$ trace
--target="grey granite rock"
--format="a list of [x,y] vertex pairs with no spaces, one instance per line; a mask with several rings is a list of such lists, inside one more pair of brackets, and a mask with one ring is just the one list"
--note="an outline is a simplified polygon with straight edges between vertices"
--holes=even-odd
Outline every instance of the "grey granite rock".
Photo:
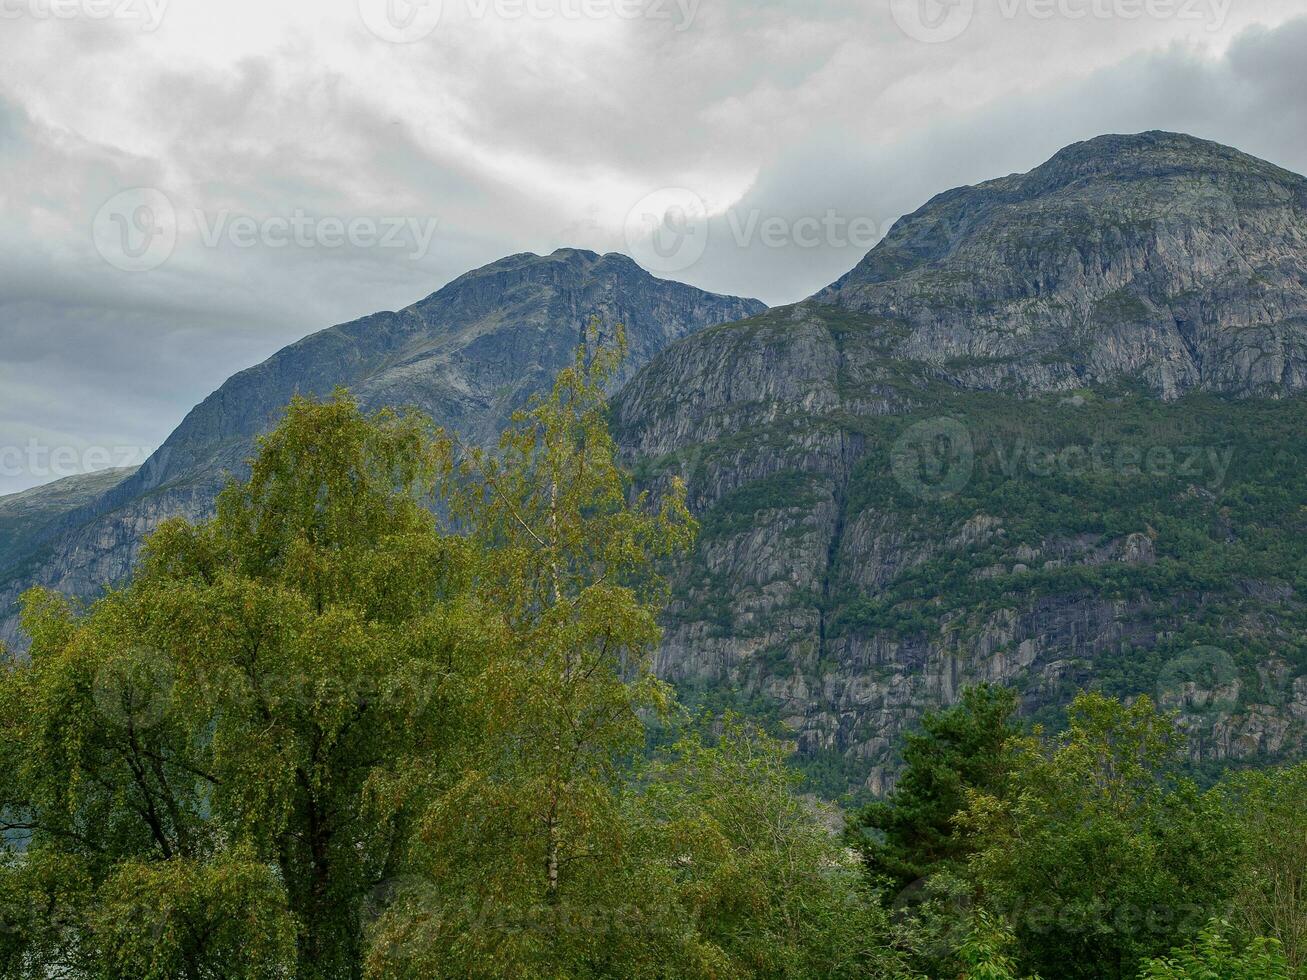
[[[1204,594],[1123,599],[1075,587],[1030,598],[1015,584],[1002,606],[916,604],[930,628],[834,628],[857,599],[873,601],[930,559],[976,563],[971,579],[987,586],[1123,565],[1144,575],[1158,560],[1158,547],[1145,526],[1117,536],[1070,536],[1007,544],[1004,514],[979,512],[929,534],[901,512],[851,504],[851,476],[872,450],[878,419],[918,411],[943,391],[1010,396],[1013,412],[1089,412],[1083,391],[1141,387],[1165,404],[1195,390],[1239,398],[1289,398],[1307,387],[1307,180],[1228,148],[1183,136],[1153,133],[1132,137],[1107,137],[1068,148],[1034,172],[947,192],[903,220],[853,271],[809,301],[699,333],[668,348],[620,393],[614,412],[627,458],[655,492],[673,472],[688,477],[692,505],[704,520],[707,538],[677,575],[676,595],[658,662],[664,677],[776,711],[809,756],[839,756],[867,790],[881,791],[894,779],[897,739],[925,710],[952,702],[963,685],[989,679],[1017,685],[1030,713],[1054,707],[1078,686],[1094,684],[1102,660],[1157,648],[1216,599]],[[1307,749],[1307,726],[1298,713],[1304,679],[1289,677],[1267,704],[1247,690],[1238,708],[1188,717],[1199,761],[1295,755]],[[1291,643],[1276,619],[1302,608],[1290,589],[1248,604],[1258,612],[1231,613],[1231,643]],[[1194,507],[1209,510],[1214,531],[1227,521],[1208,489],[1190,487]],[[726,520],[749,499],[748,516]]]
[[[1018,686],[1025,710],[1037,714],[1063,703],[1069,690],[1102,680],[1108,664],[1169,647],[1188,618],[1216,608],[1234,640],[1256,651],[1291,645],[1282,625],[1305,605],[1291,583],[1249,576],[1220,593],[1086,590],[1077,581],[1167,573],[1177,542],[1143,520],[1109,532],[1024,534],[1000,497],[946,522],[856,498],[887,422],[943,404],[941,391],[1005,400],[1011,412],[1111,413],[1113,393],[1141,388],[1165,407],[1188,393],[1209,392],[1255,404],[1294,397],[1307,388],[1307,180],[1237,151],[1182,135],[1153,133],[1077,143],[1032,172],[943,193],[901,222],[853,271],[808,301],[778,310],[653,279],[621,256],[565,251],[547,257],[515,256],[468,274],[418,304],[326,330],[237,375],[194,410],[145,468],[112,488],[47,512],[37,544],[0,552],[0,576],[26,562],[0,603],[31,581],[85,595],[128,574],[143,536],[166,514],[204,515],[225,473],[239,472],[252,444],[294,392],[322,395],[347,384],[367,406],[415,404],[474,440],[490,441],[508,415],[567,362],[589,316],[626,324],[634,353],[613,408],[621,447],[641,483],[657,491],[674,475],[684,476],[704,527],[696,553],[674,570],[675,593],[656,667],[663,676],[721,699],[767,710],[789,727],[805,756],[841,759],[851,781],[880,792],[894,780],[897,739],[927,709],[952,702],[965,684],[989,679]],[[1239,676],[1166,687],[1193,739],[1195,761],[1254,760],[1300,754],[1307,745],[1307,680],[1296,661],[1260,654]],[[848,625],[851,607],[884,596],[931,563],[966,567],[965,584],[1002,601],[944,604],[928,595],[916,601],[908,625]],[[1208,522],[1213,540],[1234,545],[1244,531],[1225,511],[1215,487],[1195,481],[1181,497]],[[942,430],[984,431],[974,418],[949,416]]]
[[492,442],[512,412],[549,387],[558,371],[569,363],[592,317],[606,330],[624,324],[630,349],[623,380],[668,344],[701,328],[758,313],[766,308],[760,301],[719,295],[651,276],[625,256],[562,248],[548,256],[517,254],[461,276],[432,295],[399,312],[383,312],[313,334],[230,379],[195,408],[140,470],[102,493],[75,500],[44,527],[8,548],[0,538],[0,639],[21,646],[12,607],[18,592],[35,583],[87,597],[129,574],[143,540],[160,521],[174,514],[196,519],[208,513],[218,490],[231,475],[243,473],[257,435],[271,428],[292,395],[328,396],[337,386],[347,386],[366,408],[413,406],[474,442]]
[[893,356],[938,365],[961,385],[1048,391],[1135,375],[1166,399],[1195,387],[1274,397],[1307,385],[1307,179],[1230,148],[1178,134],[1149,133],[1135,136],[1108,136],[1068,147],[1035,171],[946,192],[901,220],[858,266],[814,299],[885,319]]

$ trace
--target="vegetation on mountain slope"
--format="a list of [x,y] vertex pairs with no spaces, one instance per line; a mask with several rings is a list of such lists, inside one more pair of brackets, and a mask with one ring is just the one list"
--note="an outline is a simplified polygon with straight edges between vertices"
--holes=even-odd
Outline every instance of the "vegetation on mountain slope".
[[[1295,757],[1307,742],[1307,620],[1302,596],[1307,585],[1307,398],[1235,399],[1201,392],[1165,402],[1132,385],[1029,396],[961,389],[935,380],[921,366],[877,359],[873,330],[843,315],[809,310],[770,314],[751,328],[759,333],[740,352],[781,350],[771,361],[778,376],[791,355],[810,365],[830,356],[800,405],[781,387],[762,402],[735,402],[703,411],[696,429],[714,438],[682,445],[679,427],[693,408],[661,416],[645,402],[644,376],[620,400],[618,418],[641,485],[657,487],[672,474],[682,475],[705,532],[675,578],[664,664],[687,695],[709,706],[743,706],[798,730],[812,788],[835,797],[859,786],[882,792],[897,766],[894,738],[925,708],[947,702],[960,682],[1000,681],[1020,691],[1022,714],[1057,726],[1074,691],[1089,686],[1122,697],[1148,692],[1184,714],[1193,765],[1212,774],[1224,766]],[[657,367],[691,354],[677,346]],[[747,378],[755,368],[741,361],[734,370]]]
[[[812,805],[792,795],[784,751],[741,721],[705,741],[691,734],[637,766],[647,720],[677,721],[671,691],[648,671],[662,586],[653,562],[688,543],[694,525],[678,496],[630,501],[605,427],[603,387],[617,363],[612,350],[589,347],[561,374],[552,396],[518,417],[495,455],[460,447],[417,416],[363,415],[349,398],[291,404],[283,423],[262,441],[248,481],[228,487],[209,523],[168,522],[153,536],[141,574],[79,617],[59,596],[37,590],[26,598],[31,659],[8,659],[0,686],[0,796],[6,843],[0,867],[0,973],[17,977],[345,978],[363,976],[744,976],[883,975],[898,968],[887,917]],[[455,524],[442,527],[423,499],[435,489]]]
[[79,616],[59,596],[37,590],[26,599],[31,659],[9,659],[0,682],[0,805],[6,836],[0,868],[0,966],[5,976],[90,978],[611,977],[821,977],[1186,976],[1233,968],[1250,977],[1296,976],[1303,966],[1300,854],[1282,844],[1304,837],[1301,770],[1235,776],[1204,792],[1177,771],[1183,734],[1148,701],[1080,695],[1062,735],[1022,734],[1011,720],[1016,699],[993,687],[971,692],[912,739],[901,789],[853,824],[843,845],[817,803],[796,793],[787,747],[736,716],[694,726],[650,667],[667,588],[659,568],[688,545],[695,529],[680,488],[633,497],[605,424],[604,384],[616,362],[611,350],[586,346],[546,400],[519,416],[495,454],[461,446],[416,415],[363,414],[343,392],[330,402],[297,401],[261,446],[248,480],[228,487],[211,522],[169,522],[153,536],[141,575]]

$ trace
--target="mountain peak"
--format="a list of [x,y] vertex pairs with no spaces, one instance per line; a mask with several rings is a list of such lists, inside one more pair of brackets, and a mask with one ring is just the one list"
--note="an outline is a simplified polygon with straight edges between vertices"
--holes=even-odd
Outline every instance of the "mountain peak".
[[567,260],[578,259],[593,262],[600,260],[600,255],[592,250],[569,247],[560,247],[553,252],[547,257],[551,259],[560,258]]
[[994,371],[1020,387],[1074,386],[1112,377],[1136,376],[1168,398],[1195,386],[1242,394],[1307,386],[1307,179],[1237,150],[1180,133],[1149,132],[1135,135],[1110,135],[1069,146],[1032,171],[946,192],[899,221],[855,269],[813,299],[901,323],[896,356],[936,364],[988,361],[994,364],[983,382],[976,370],[968,383],[992,384]]
[[1307,186],[1306,179],[1232,147],[1186,134],[1162,131],[1149,131],[1136,134],[1110,134],[1073,144],[1061,150],[1045,163],[1024,175],[1014,178],[1026,192],[1045,192],[1083,180],[1155,181],[1187,175],[1210,180],[1224,175],[1242,178],[1254,176]]
[[[674,281],[657,279],[629,257],[619,252],[599,253],[586,249],[562,247],[546,255],[529,252],[515,253],[466,272],[407,309],[419,311],[479,292],[491,304],[499,301],[504,290],[521,290],[525,288],[589,288],[588,284],[607,281],[624,289],[644,289],[656,282],[671,290],[690,290],[708,296],[719,296]],[[761,310],[765,305],[749,299]]]
[[1220,155],[1235,155],[1252,159],[1239,151],[1219,143],[1183,133],[1160,130],[1151,130],[1132,134],[1104,134],[1071,144],[1058,151],[1044,166],[1052,165],[1064,159],[1072,159],[1084,156],[1111,157],[1128,154],[1202,153]]
[[[88,595],[102,583],[119,579],[129,572],[144,534],[168,516],[204,517],[222,483],[243,471],[257,436],[269,429],[293,395],[325,397],[344,385],[367,410],[388,406],[417,408],[471,442],[492,444],[511,414],[550,386],[560,369],[570,364],[592,318],[606,331],[619,322],[625,327],[629,351],[618,381],[627,378],[669,344],[700,329],[762,312],[766,305],[756,300],[714,294],[680,283],[655,278],[624,255],[564,247],[544,256],[528,252],[507,256],[460,276],[429,296],[400,311],[380,313],[318,331],[231,378],[194,408],[140,471],[59,507],[38,543],[51,557],[21,585],[37,582]],[[33,552],[26,546],[5,548],[5,522],[0,514],[0,638],[12,638],[15,625],[7,607],[17,593],[5,580]],[[62,492],[58,487],[32,494],[39,500]]]

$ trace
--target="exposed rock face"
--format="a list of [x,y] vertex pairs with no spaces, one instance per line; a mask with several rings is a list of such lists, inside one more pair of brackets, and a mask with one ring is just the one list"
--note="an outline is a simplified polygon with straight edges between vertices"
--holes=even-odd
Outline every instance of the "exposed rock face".
[[[1259,525],[1234,517],[1220,484],[1231,456],[1251,443],[1300,453],[1293,426],[1307,424],[1303,399],[1291,399],[1286,434],[1265,432],[1254,419],[1233,435],[1203,434],[1186,401],[1165,405],[1192,390],[1281,399],[1307,387],[1307,180],[1233,151],[1186,137],[1146,133],[1073,146],[1034,172],[945,193],[905,220],[852,272],[810,301],[700,333],[669,348],[623,390],[615,407],[623,445],[646,483],[657,488],[672,472],[685,476],[705,531],[696,556],[682,568],[658,667],[665,675],[718,700],[776,712],[811,758],[878,793],[893,780],[897,738],[926,708],[951,703],[965,684],[991,679],[1019,687],[1026,712],[1051,718],[1075,688],[1105,682],[1117,694],[1150,693],[1183,712],[1197,762],[1289,756],[1307,748],[1301,596],[1240,550]],[[1123,411],[1095,393],[1142,384],[1153,407],[1127,446],[1093,457],[1098,430]],[[1017,459],[994,430],[996,413],[1013,426],[1055,424],[1075,455]],[[1218,677],[1179,683],[1198,631],[1221,642]],[[1216,553],[1247,577],[1245,585],[1183,582]],[[1134,527],[1083,530],[1085,513],[1139,495],[1126,512]],[[1044,520],[1018,512],[1028,488],[1067,509]],[[935,468],[923,483],[900,472],[895,453],[904,446]],[[1305,530],[1287,499],[1274,518],[1291,535]],[[1293,646],[1294,662],[1272,672],[1266,650]],[[1161,533],[1147,525],[1152,507],[1175,518]],[[1179,425],[1188,435],[1148,436]],[[1201,543],[1180,528],[1201,525]],[[1246,679],[1230,698],[1230,676]]]
[[0,554],[17,554],[25,551],[31,541],[39,537],[47,527],[67,513],[95,500],[135,473],[135,467],[105,470],[85,475],[68,477],[34,489],[0,497]]
[[894,357],[938,364],[964,386],[1050,390],[1136,375],[1167,399],[1196,387],[1232,393],[1278,395],[1307,385],[1307,179],[1226,147],[1176,134],[1152,133],[1140,136],[1106,137],[1068,147],[1037,170],[943,193],[899,222],[862,263],[815,299],[886,319]]
[[1307,440],[1307,218],[1307,180],[1227,148],[1182,136],[1148,134],[1079,143],[1035,171],[945,193],[902,221],[851,273],[807,302],[778,310],[653,279],[622,257],[575,252],[513,257],[463,277],[420,304],[323,331],[231,380],[196,409],[142,471],[55,520],[41,536],[45,552],[0,553],[0,575],[41,556],[21,577],[85,595],[128,573],[141,539],[165,514],[205,514],[224,471],[236,470],[292,393],[323,394],[344,383],[368,406],[414,404],[483,443],[569,359],[588,317],[627,324],[635,370],[613,405],[619,440],[640,482],[656,489],[683,475],[703,529],[695,553],[680,564],[657,668],[692,697],[761,713],[790,728],[826,790],[885,789],[893,780],[899,736],[927,709],[952,702],[966,684],[992,679],[1018,688],[1026,713],[1052,722],[1075,689],[1093,684],[1124,696],[1147,692],[1181,713],[1196,764],[1278,759],[1307,749]]
[[[664,676],[717,702],[775,713],[811,760],[876,793],[888,788],[896,771],[898,738],[927,709],[954,702],[963,686],[989,680],[1019,688],[1025,712],[1051,720],[1077,689],[1106,683],[1120,695],[1147,693],[1182,713],[1196,763],[1283,758],[1307,751],[1307,663],[1302,595],[1281,579],[1294,577],[1293,564],[1269,570],[1249,555],[1266,546],[1251,521],[1230,515],[1229,501],[1271,477],[1267,472],[1228,473],[1210,462],[1189,462],[1204,422],[1160,445],[1173,461],[1158,475],[1120,465],[1079,476],[1003,464],[1015,441],[993,436],[979,411],[1006,403],[1016,425],[1030,416],[1055,418],[1081,439],[1088,447],[1104,417],[1137,408],[1140,399],[1086,409],[992,396],[937,396],[905,366],[878,358],[873,336],[801,306],[708,332],[671,347],[619,395],[616,410],[622,443],[644,483],[657,489],[672,474],[684,476],[703,529],[695,555],[680,568],[657,668]],[[972,440],[973,474],[948,500],[932,501],[895,471],[894,451],[941,417],[960,422]],[[1261,437],[1260,453],[1289,448],[1307,464],[1307,446],[1291,432],[1307,430],[1307,400],[1296,396],[1278,407],[1290,435],[1261,433],[1254,418],[1233,434],[1209,432],[1219,450]],[[1288,535],[1295,556],[1307,557],[1300,501],[1285,504],[1265,536]],[[1114,497],[1135,529],[1082,528]],[[1169,405],[1152,400],[1156,429],[1170,428],[1192,412],[1187,399]],[[1188,571],[1227,551],[1216,583],[1188,581]],[[1219,473],[1248,482],[1210,493],[1202,484]],[[1187,661],[1213,643],[1218,649],[1189,676]],[[1029,517],[1047,497],[1070,509]],[[1294,651],[1277,669],[1266,651]]]
[[[701,328],[758,313],[767,308],[759,301],[718,295],[651,276],[625,256],[566,249],[547,256],[515,255],[464,275],[427,298],[399,312],[383,312],[311,335],[257,366],[237,374],[195,408],[140,471],[90,500],[78,500],[23,548],[0,548],[0,610],[11,610],[15,595],[32,584],[44,584],[74,595],[89,595],[130,573],[143,538],[167,516],[203,517],[228,474],[241,474],[257,435],[269,429],[293,394],[327,396],[338,386],[347,386],[365,407],[414,406],[474,442],[492,442],[512,412],[549,387],[558,371],[570,362],[591,318],[598,318],[604,330],[623,323],[631,350],[624,377],[628,377],[671,342]],[[15,642],[15,624],[10,612],[0,613],[0,640]]]

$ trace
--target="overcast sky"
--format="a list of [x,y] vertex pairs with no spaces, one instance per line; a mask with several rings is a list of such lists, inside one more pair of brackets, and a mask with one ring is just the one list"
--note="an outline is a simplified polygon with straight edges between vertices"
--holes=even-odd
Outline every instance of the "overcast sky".
[[511,253],[571,246],[630,253],[658,275],[778,304],[807,297],[851,268],[893,220],[945,188],[1035,167],[1063,145],[1104,133],[1170,128],[1225,142],[1307,173],[1307,8],[1298,0],[511,0],[53,0],[0,0],[0,494],[77,471],[137,462],[223,379],[315,329],[418,300],[462,272]]

